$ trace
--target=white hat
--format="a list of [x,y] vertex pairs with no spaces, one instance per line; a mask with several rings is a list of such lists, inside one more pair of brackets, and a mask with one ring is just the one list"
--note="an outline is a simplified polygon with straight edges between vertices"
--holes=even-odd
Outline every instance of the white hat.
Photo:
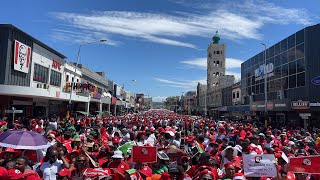
[[230,148],[233,150],[233,156],[236,156],[238,153],[237,149],[235,149],[235,148],[231,146],[227,146],[221,153],[221,156],[224,157],[226,156],[226,150]]
[[265,137],[265,134],[261,133],[259,133],[259,136],[261,136]]
[[238,145],[237,145],[233,148],[235,149],[239,152],[242,153],[242,146]]
[[175,134],[171,131],[166,131],[166,133],[167,133],[171,136],[173,137]]
[[114,152],[114,156],[113,154],[112,158],[117,159],[123,159],[122,151],[118,150],[117,150],[115,151]]

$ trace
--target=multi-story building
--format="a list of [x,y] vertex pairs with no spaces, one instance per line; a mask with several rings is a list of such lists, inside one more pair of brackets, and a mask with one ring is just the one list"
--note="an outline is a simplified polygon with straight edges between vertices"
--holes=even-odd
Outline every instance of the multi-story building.
[[218,112],[218,107],[222,106],[222,89],[225,87],[232,85],[234,82],[234,76],[232,75],[226,75],[225,72],[225,66],[226,62],[225,55],[226,51],[225,44],[219,44],[220,38],[217,31],[215,35],[212,39],[213,39],[213,43],[210,44],[207,50],[207,99],[206,103],[208,108],[209,115],[213,115],[214,112]]
[[195,111],[197,111],[197,100],[196,91],[188,91],[186,94],[181,97],[182,99],[182,110],[184,114],[188,114],[189,115],[194,114]]
[[[320,71],[320,24],[307,27],[274,44],[269,46],[266,50],[261,52],[250,58],[241,65],[241,93],[244,98],[244,103],[250,105],[251,110],[261,117],[267,110],[269,123],[281,125],[293,123],[307,127],[307,125],[318,126],[320,114],[320,92],[320,79],[319,75]],[[265,77],[267,82],[267,92],[265,90]],[[265,102],[265,93],[267,93],[267,100]]]
[[199,83],[198,82],[197,89],[197,107],[198,105],[199,114],[204,115],[206,115],[207,111],[207,106],[206,102],[207,94],[207,85],[203,85]]

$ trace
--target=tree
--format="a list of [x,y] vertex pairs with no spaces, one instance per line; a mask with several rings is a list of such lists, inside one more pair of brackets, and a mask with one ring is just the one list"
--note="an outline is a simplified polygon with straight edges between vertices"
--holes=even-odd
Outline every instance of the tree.
[[166,109],[172,110],[175,111],[177,109],[176,106],[178,102],[178,100],[179,100],[177,96],[169,96],[169,98],[168,96],[164,102],[164,105]]

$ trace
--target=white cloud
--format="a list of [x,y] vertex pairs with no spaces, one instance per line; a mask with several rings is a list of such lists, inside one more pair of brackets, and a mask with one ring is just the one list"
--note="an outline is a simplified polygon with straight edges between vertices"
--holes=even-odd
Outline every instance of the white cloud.
[[155,78],[153,79],[161,83],[162,86],[170,87],[181,88],[187,90],[195,90],[198,83],[199,81],[202,84],[206,84],[206,78],[204,78],[196,80],[182,80],[184,81],[178,80],[171,80],[160,78]]
[[152,97],[152,101],[155,102],[161,102],[165,101],[167,97],[165,96],[154,96],[156,97]]
[[[247,0],[240,3],[228,2],[212,3],[212,8],[206,10],[200,13],[181,12],[177,12],[169,14],[151,13],[124,11],[112,11],[94,12],[87,14],[66,13],[62,12],[50,13],[53,17],[58,19],[79,31],[91,34],[98,33],[101,35],[114,35],[114,34],[167,45],[178,46],[192,48],[196,48],[196,46],[188,42],[184,42],[183,38],[187,36],[206,37],[211,37],[216,30],[220,31],[222,37],[230,40],[249,39],[263,39],[260,31],[266,23],[283,24],[293,23],[306,25],[311,23],[311,17],[305,9],[289,8],[280,7],[272,3],[259,0]],[[210,6],[206,4],[206,7]],[[68,34],[63,35],[68,36]]]

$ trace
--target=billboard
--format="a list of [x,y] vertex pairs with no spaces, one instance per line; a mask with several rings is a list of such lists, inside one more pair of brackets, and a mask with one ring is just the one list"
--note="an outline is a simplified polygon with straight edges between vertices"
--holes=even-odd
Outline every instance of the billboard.
[[31,63],[30,61],[31,55],[31,47],[28,46],[16,40],[15,39],[14,48],[14,70],[19,71],[24,73],[28,73],[29,72],[29,68]]

